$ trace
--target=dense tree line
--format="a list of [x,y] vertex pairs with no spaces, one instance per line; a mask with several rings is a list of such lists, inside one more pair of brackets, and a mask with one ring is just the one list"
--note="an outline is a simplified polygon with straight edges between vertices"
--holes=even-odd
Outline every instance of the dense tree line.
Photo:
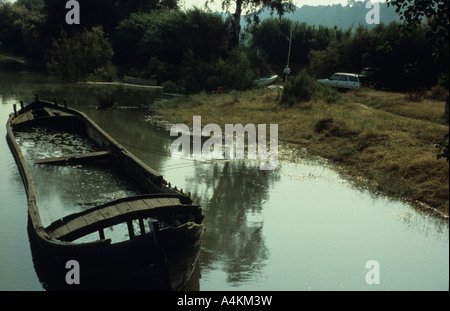
[[[290,63],[295,73],[305,68],[312,75],[318,78],[326,77],[337,71],[359,72],[362,68],[373,67],[379,71],[381,85],[393,89],[405,90],[431,86],[443,82],[448,88],[448,31],[443,33],[442,28],[448,25],[448,16],[443,15],[444,24],[430,16],[427,23],[415,19],[416,15],[404,13],[406,24],[394,22],[369,28],[364,25],[358,25],[345,29],[334,27],[314,26],[292,21],[280,16],[290,8],[291,1],[259,1],[280,15],[251,25],[240,32],[240,39],[236,45],[236,16],[208,12],[197,8],[184,11],[179,9],[175,0],[79,0],[82,16],[80,25],[68,25],[65,21],[66,10],[64,0],[19,0],[13,4],[0,0],[0,52],[24,56],[36,68],[48,70],[70,80],[85,80],[96,76],[101,79],[114,79],[116,75],[131,74],[146,78],[155,77],[160,84],[169,84],[175,91],[192,92],[215,90],[219,86],[236,89],[249,88],[257,76],[273,72],[280,74],[287,61],[289,42],[292,30],[292,39]],[[408,0],[389,2],[402,8]],[[439,9],[445,8],[449,0],[442,0]]]

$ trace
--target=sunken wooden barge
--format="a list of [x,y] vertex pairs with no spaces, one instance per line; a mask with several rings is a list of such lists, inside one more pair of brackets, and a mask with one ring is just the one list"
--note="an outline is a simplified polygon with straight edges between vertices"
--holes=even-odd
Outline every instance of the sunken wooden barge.
[[[83,113],[67,107],[66,103],[58,105],[56,101],[50,102],[39,100],[36,94],[36,100],[27,106],[22,105],[18,111],[14,105],[14,112],[10,116],[7,123],[7,139],[18,166],[26,191],[28,202],[29,225],[43,253],[51,259],[63,265],[72,260],[78,261],[83,272],[82,278],[91,275],[93,280],[99,277],[123,274],[129,276],[133,275],[166,278],[167,282],[163,282],[165,290],[178,290],[188,281],[198,259],[205,229],[202,223],[203,217],[201,208],[193,203],[190,196],[173,187],[158,173],[149,167],[123,147]],[[54,130],[75,131],[87,137],[99,146],[100,151],[60,158],[38,159],[32,165],[69,165],[99,161],[108,161],[119,167],[144,189],[144,194],[122,198],[68,215],[44,227],[41,219],[34,181],[29,164],[24,156],[15,136],[16,131],[25,131],[33,127],[48,128]],[[105,236],[104,230],[119,224],[128,228],[128,239],[115,243]],[[97,232],[98,236],[94,241],[82,242],[76,240]],[[141,230],[136,232],[136,223]]]

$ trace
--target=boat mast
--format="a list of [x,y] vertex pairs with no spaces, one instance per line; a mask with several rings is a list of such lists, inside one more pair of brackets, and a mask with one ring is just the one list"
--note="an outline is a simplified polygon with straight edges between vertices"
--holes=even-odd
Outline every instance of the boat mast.
[[287,65],[289,68],[290,60],[291,49],[292,39],[292,25],[291,23],[290,35],[289,44],[288,57],[287,61]]

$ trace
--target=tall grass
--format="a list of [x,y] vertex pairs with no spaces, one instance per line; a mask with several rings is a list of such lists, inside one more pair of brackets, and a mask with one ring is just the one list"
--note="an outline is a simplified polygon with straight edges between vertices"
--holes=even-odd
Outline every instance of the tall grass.
[[362,89],[342,95],[346,101],[353,101],[364,105],[368,107],[392,113],[396,115],[421,120],[427,120],[434,123],[445,125],[446,123],[444,115],[445,101],[445,91],[440,87],[436,87],[429,90],[431,91],[419,93],[422,95],[405,94],[396,92],[386,92],[370,89]]
[[105,92],[97,95],[96,98],[99,105],[97,108],[100,109],[109,109],[114,108],[115,104],[115,97],[113,94]]

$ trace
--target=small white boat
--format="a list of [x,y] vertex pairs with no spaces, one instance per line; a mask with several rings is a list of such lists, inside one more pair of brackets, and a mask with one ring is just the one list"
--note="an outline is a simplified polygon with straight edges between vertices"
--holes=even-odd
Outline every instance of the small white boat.
[[267,86],[273,83],[278,79],[278,75],[271,75],[255,80],[254,79],[254,83],[259,86]]

